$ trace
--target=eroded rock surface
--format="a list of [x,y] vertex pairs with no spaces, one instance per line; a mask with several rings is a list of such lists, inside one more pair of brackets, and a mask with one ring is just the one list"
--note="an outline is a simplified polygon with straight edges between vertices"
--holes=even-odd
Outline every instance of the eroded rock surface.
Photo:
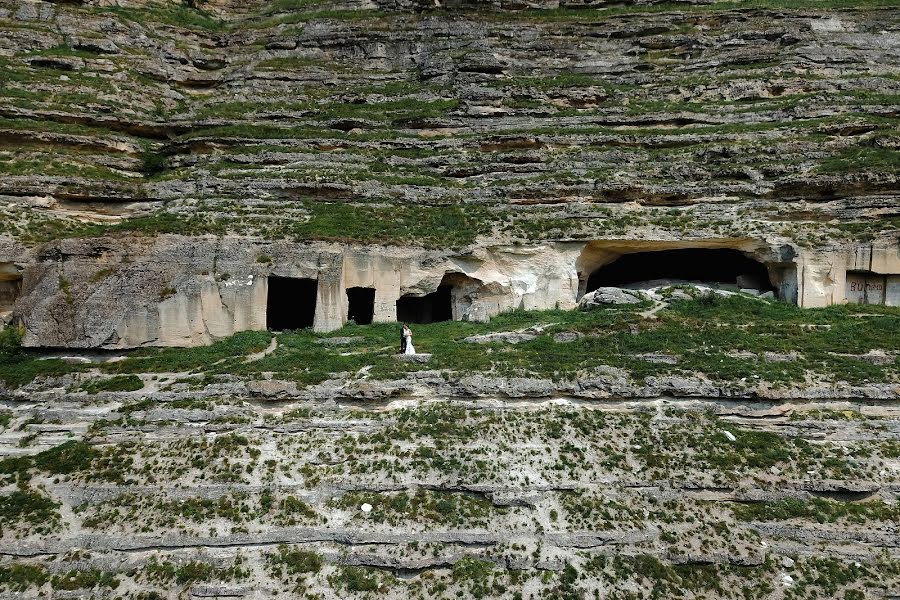
[[[82,347],[205,344],[237,331],[265,328],[265,280],[270,277],[317,277],[322,289],[314,318],[318,330],[336,329],[347,319],[346,288],[376,287],[373,320],[394,320],[398,297],[422,297],[447,284],[454,289],[454,318],[484,321],[503,309],[574,307],[594,271],[629,253],[684,248],[718,248],[739,251],[764,265],[778,298],[812,307],[844,302],[900,303],[900,257],[897,253],[897,10],[890,2],[830,7],[743,7],[725,3],[689,3],[679,7],[640,4],[609,8],[592,3],[314,2],[300,4],[212,2],[201,10],[136,2],[120,6],[4,0],[0,5],[0,65],[6,75],[0,101],[0,284],[0,317],[26,325],[28,345]],[[87,238],[78,244],[54,239]]]
[[779,402],[657,399],[589,405],[567,399],[512,403],[508,401],[395,402],[379,408],[289,401],[276,404],[223,394],[192,400],[185,396],[107,394],[102,397],[36,391],[14,406],[0,435],[3,469],[3,485],[28,498],[21,513],[4,519],[0,585],[31,598],[51,588],[103,596],[138,597],[143,594],[245,597],[288,593],[299,584],[308,592],[336,599],[368,590],[384,597],[478,596],[483,585],[496,597],[514,597],[515,590],[528,589],[542,597],[564,588],[569,596],[616,595],[626,586],[641,595],[676,589],[695,597],[775,597],[786,576],[816,597],[837,592],[882,598],[898,585],[897,500],[900,493],[900,424],[896,404],[827,401],[802,405]]

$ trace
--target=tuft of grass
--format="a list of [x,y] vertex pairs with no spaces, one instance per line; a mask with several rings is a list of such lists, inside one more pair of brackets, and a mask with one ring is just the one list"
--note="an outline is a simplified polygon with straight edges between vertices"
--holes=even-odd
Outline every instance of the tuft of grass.
[[817,498],[807,500],[789,498],[778,501],[736,505],[731,509],[736,518],[745,521],[784,521],[794,519],[812,520],[821,523],[847,522],[861,525],[875,521],[894,523],[900,521],[900,507],[889,505],[880,501],[846,502]]
[[24,592],[31,588],[38,588],[42,586],[50,580],[50,576],[43,566],[19,562],[4,565],[0,565],[0,590],[15,592]]
[[69,474],[79,471],[88,469],[98,453],[91,445],[83,441],[70,440],[60,445],[37,454],[34,458],[34,466],[50,474]]
[[121,375],[103,379],[92,380],[80,386],[80,389],[92,395],[102,392],[121,392],[136,391],[142,389],[144,385],[140,378],[136,375],[131,374],[129,375]]
[[266,561],[274,575],[282,577],[308,573],[316,573],[320,571],[323,563],[323,558],[318,553],[290,547],[283,544],[278,547],[277,553],[271,553],[266,555]]
[[28,532],[44,535],[54,531],[60,524],[61,516],[58,511],[59,503],[44,495],[28,489],[23,490],[19,489],[7,495],[0,496],[0,537],[8,534],[10,530],[25,526]]

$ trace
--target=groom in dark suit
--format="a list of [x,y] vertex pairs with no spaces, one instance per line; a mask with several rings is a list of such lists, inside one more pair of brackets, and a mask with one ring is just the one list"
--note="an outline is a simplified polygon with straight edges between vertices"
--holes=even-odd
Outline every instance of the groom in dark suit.
[[401,327],[400,334],[401,335],[400,342],[400,354],[404,354],[406,349],[406,336],[404,335],[404,331],[406,327],[406,323],[401,323]]

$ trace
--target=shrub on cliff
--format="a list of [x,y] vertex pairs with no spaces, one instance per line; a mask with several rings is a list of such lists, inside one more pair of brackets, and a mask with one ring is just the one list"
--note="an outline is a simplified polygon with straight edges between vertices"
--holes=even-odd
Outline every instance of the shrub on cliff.
[[36,376],[57,376],[83,369],[81,365],[71,365],[59,359],[44,359],[28,351],[21,346],[25,331],[21,327],[6,327],[0,331],[0,390],[4,383],[11,387],[17,387],[32,381]]
[[4,361],[9,359],[13,359],[21,354],[21,343],[24,333],[24,329],[17,327],[6,327],[0,331],[0,361]]
[[141,152],[140,157],[140,170],[143,175],[147,177],[151,177],[160,173],[166,169],[166,156],[161,152],[147,149]]

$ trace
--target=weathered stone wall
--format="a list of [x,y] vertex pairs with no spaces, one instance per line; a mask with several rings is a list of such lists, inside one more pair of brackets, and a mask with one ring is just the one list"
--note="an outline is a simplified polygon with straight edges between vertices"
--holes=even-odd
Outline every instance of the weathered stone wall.
[[516,309],[573,308],[591,272],[627,253],[684,248],[734,248],[766,265],[781,298],[809,308],[847,301],[847,272],[862,271],[885,275],[887,304],[896,305],[900,259],[896,246],[878,245],[813,250],[753,238],[681,240],[597,240],[584,243],[564,242],[527,245],[476,247],[455,253],[411,248],[360,246],[323,243],[253,242],[240,238],[194,238],[172,235],[133,240],[118,238],[58,241],[11,260],[3,256],[4,298],[11,299],[15,288],[14,318],[26,328],[26,346],[93,348],[120,348],[146,345],[179,346],[206,344],[243,330],[265,330],[268,276],[307,278],[319,281],[314,326],[317,331],[332,331],[347,322],[347,287],[375,288],[374,322],[395,322],[397,300],[403,296],[425,296],[442,284],[452,285],[453,319],[483,321],[501,312]]
[[[804,307],[818,307],[847,302],[849,288],[847,272],[854,272],[884,275],[900,275],[900,243],[896,240],[885,240],[877,243],[856,245],[842,248],[803,249],[797,261],[800,286],[799,304]],[[888,277],[889,284],[884,303],[893,306],[900,306],[900,294],[897,290],[896,277]]]
[[339,327],[347,317],[347,287],[375,288],[373,321],[394,321],[398,297],[424,295],[450,283],[454,319],[484,320],[504,310],[573,307],[593,271],[627,253],[686,248],[729,248],[764,264],[782,300],[813,307],[848,301],[848,278],[873,276],[886,304],[898,303],[897,176],[898,11],[891,2],[837,7],[690,2],[677,5],[548,1],[341,0],[301,3],[213,0],[200,11],[140,0],[70,4],[25,0],[0,0],[0,169],[0,324],[15,314],[31,346],[100,347],[203,344],[240,330],[265,328],[269,276],[312,278],[318,282],[314,327],[321,332]]

